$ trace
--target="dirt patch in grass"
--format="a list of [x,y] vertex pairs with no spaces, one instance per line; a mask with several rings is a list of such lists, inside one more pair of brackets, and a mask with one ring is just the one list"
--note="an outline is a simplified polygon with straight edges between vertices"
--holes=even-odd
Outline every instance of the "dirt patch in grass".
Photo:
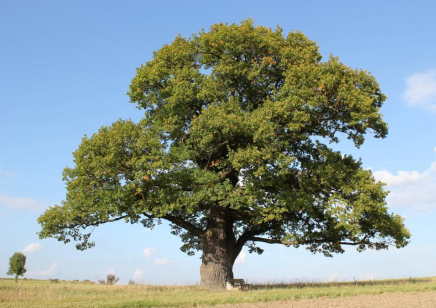
[[284,308],[343,308],[383,308],[387,307],[392,308],[430,307],[436,307],[436,292],[418,292],[414,293],[389,293],[377,295],[362,295],[345,297],[331,298],[323,297],[315,299],[311,299],[280,301],[257,303],[230,304],[211,306],[198,306],[196,307],[207,308],[211,307],[218,308]]

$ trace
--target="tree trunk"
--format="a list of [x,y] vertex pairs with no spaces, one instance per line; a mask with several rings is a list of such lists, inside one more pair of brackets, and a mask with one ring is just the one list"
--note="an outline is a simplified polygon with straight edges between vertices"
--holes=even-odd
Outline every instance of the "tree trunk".
[[226,279],[233,279],[233,265],[238,253],[236,246],[236,241],[233,230],[233,222],[228,212],[225,208],[216,207],[212,209],[208,219],[207,231],[205,233],[202,238],[202,248],[203,252],[202,259],[202,264],[200,269],[201,281],[200,287],[211,290],[224,290],[226,287]]

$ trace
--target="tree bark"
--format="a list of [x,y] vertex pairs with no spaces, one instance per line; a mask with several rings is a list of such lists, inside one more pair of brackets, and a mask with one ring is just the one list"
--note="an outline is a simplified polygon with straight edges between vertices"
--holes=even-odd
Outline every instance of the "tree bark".
[[200,270],[201,280],[200,287],[211,290],[224,290],[226,287],[226,280],[233,279],[233,272],[232,270],[234,262],[239,252],[236,246],[236,241],[233,229],[233,220],[228,209],[217,207],[212,209],[208,219],[208,223],[206,231],[202,237],[202,247],[203,251],[202,260],[202,264]]

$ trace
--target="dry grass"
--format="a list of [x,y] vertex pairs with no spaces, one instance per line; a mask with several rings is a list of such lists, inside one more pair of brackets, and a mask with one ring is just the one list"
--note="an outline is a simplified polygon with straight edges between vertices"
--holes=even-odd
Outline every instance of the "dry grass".
[[94,308],[101,307],[109,308],[134,307],[194,307],[200,305],[208,305],[246,303],[253,303],[258,302],[306,299],[322,297],[340,297],[360,295],[373,295],[387,293],[436,291],[436,278],[417,278],[413,279],[368,281],[320,283],[302,283],[304,282],[255,284],[252,291],[246,292],[210,292],[200,289],[196,286],[148,286],[144,285],[124,286],[112,286],[67,282],[52,283],[44,280],[20,280],[17,285],[13,280],[5,279],[0,283],[0,307],[20,308],[25,307],[37,308],[64,307],[90,307]]

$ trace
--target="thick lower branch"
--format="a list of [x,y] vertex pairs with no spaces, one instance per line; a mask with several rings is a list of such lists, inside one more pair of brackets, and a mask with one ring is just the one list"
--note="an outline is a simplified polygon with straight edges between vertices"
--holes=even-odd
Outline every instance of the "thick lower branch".
[[[294,245],[303,245],[317,243],[326,243],[333,242],[333,241],[326,239],[319,240],[303,241],[288,241],[271,239],[259,237],[249,237],[247,241],[264,242],[264,243],[273,244]],[[336,243],[343,245],[359,245],[365,242],[368,237],[368,235],[367,234],[364,238],[359,241],[353,242],[340,241]]]
[[176,225],[186,230],[192,234],[198,236],[202,236],[205,232],[205,231],[186,221],[179,217],[168,215],[169,214],[160,217],[156,217],[156,216],[145,213],[142,214],[147,217],[152,219],[157,218],[161,218],[167,220]]
[[178,217],[175,217],[170,215],[166,215],[162,217],[160,217],[167,220],[173,223],[186,230],[194,235],[199,236],[203,235],[205,231],[182,219]]
[[255,236],[260,235],[266,232],[271,229],[270,225],[265,223],[265,224],[258,225],[256,229],[252,230],[248,230],[244,232],[243,233],[238,239],[236,245],[237,249],[240,251],[247,241],[252,241],[252,238],[255,238]]

